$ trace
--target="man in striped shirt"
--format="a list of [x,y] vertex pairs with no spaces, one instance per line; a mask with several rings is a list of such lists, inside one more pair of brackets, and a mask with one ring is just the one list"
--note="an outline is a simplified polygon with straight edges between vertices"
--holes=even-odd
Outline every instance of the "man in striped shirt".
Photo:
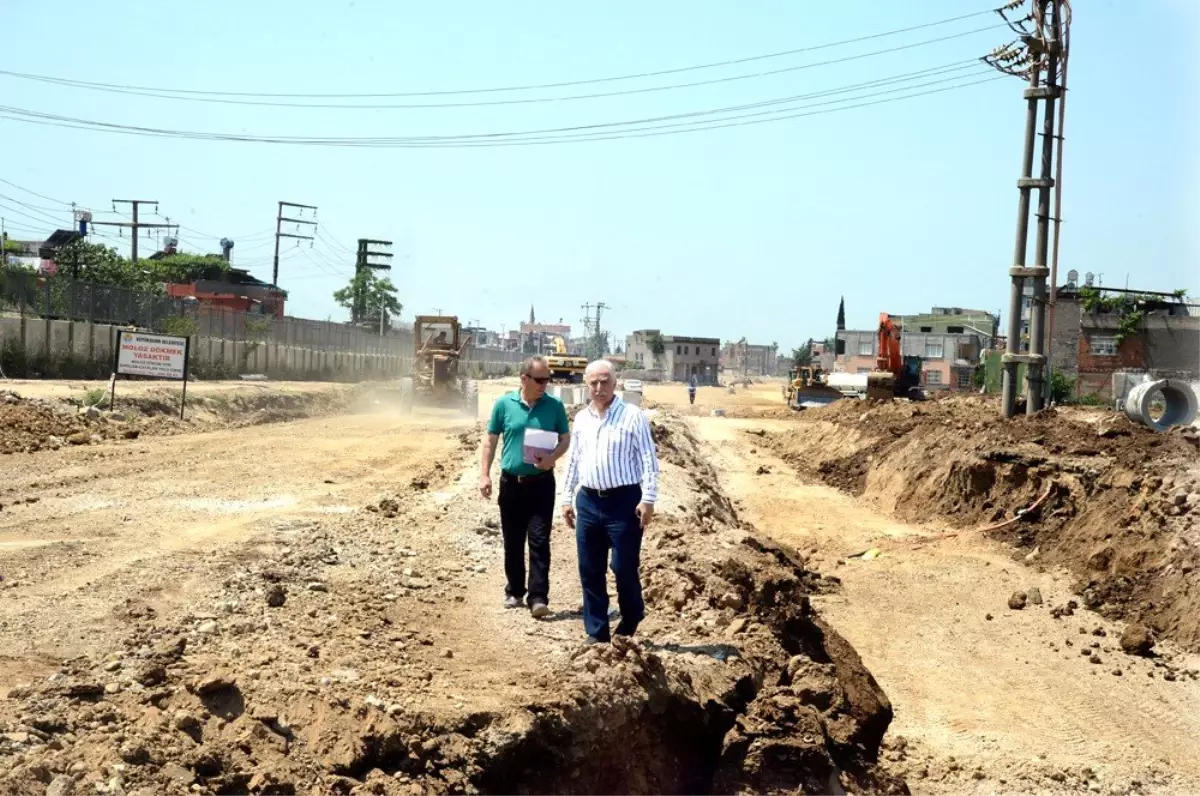
[[610,549],[621,617],[615,633],[632,637],[645,612],[639,573],[641,544],[644,531],[651,521],[657,496],[659,465],[648,419],[639,407],[627,404],[615,395],[616,381],[610,361],[600,359],[589,364],[584,375],[593,399],[575,418],[565,479],[563,517],[568,526],[576,529],[579,568],[584,598],[584,621],[589,645],[610,641],[606,573]]

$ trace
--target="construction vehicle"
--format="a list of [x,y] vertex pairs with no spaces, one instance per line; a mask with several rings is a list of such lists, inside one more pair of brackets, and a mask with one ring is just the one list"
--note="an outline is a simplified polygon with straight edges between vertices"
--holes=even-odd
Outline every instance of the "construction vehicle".
[[826,405],[843,397],[843,392],[828,385],[828,376],[820,365],[809,365],[793,368],[789,371],[787,383],[783,387],[784,400],[791,409],[798,410]]
[[880,313],[878,332],[878,354],[875,370],[867,374],[866,398],[876,400],[891,401],[896,397],[904,397],[914,400],[921,400],[925,397],[920,388],[922,358],[915,356],[902,356],[901,351],[901,327],[894,323],[887,313]]
[[555,336],[553,340],[554,352],[545,357],[550,371],[551,380],[556,383],[564,383],[579,384],[583,382],[585,372],[588,362],[587,357],[571,355],[565,340],[560,336]]
[[469,335],[463,339],[457,316],[416,316],[413,329],[415,352],[411,375],[400,379],[400,404],[402,413],[410,413],[415,405],[456,408],[473,417],[477,417],[479,400],[477,385],[475,381],[460,374],[461,359],[471,340]]

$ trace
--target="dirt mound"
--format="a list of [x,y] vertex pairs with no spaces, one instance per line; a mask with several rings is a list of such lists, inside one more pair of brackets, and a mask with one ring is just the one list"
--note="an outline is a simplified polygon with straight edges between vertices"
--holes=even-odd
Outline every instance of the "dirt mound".
[[0,455],[60,448],[67,445],[85,445],[110,439],[132,436],[123,424],[110,422],[98,409],[91,414],[81,414],[76,407],[45,400],[26,400],[11,392],[0,392]]
[[[362,408],[363,389],[350,387],[312,392],[286,392],[260,386],[248,386],[242,389],[220,393],[188,395],[184,420],[179,419],[179,390],[174,388],[157,388],[118,398],[115,411],[102,410],[98,405],[90,409],[78,398],[62,400],[23,397],[13,391],[0,391],[0,454],[25,453],[56,449],[69,445],[88,445],[110,440],[133,439],[143,435],[166,435],[193,432],[199,429],[239,427],[286,421]],[[107,394],[101,404],[107,406]]]
[[[890,704],[853,649],[815,614],[807,600],[813,576],[795,552],[759,541],[741,522],[697,455],[696,441],[679,421],[658,417],[655,424],[682,511],[663,512],[643,554],[649,625],[672,631],[594,648],[551,641],[549,624],[501,647],[547,658],[529,682],[507,682],[507,671],[463,669],[469,651],[446,646],[446,617],[472,595],[471,579],[498,543],[495,527],[465,525],[470,510],[437,497],[452,494],[460,468],[471,468],[479,432],[462,438],[459,466],[433,466],[403,488],[337,519],[290,521],[275,530],[281,540],[259,556],[228,549],[215,564],[225,580],[197,586],[183,613],[159,614],[136,599],[122,609],[127,631],[107,654],[63,660],[51,677],[12,688],[0,709],[0,792],[172,793],[426,793],[749,792],[818,793],[845,790],[906,793],[905,783],[880,771],[875,758],[892,714]],[[446,516],[465,527],[449,538],[429,530]],[[522,699],[516,708],[497,696],[515,691]]]
[[1197,466],[1198,433],[1189,427],[1158,434],[1110,411],[1052,410],[1004,421],[991,400],[958,397],[917,404],[843,401],[799,415],[795,433],[768,435],[769,444],[800,470],[854,494],[865,494],[908,520],[928,521],[942,518],[959,527],[981,528],[991,535],[1024,548],[1023,557],[1036,550],[1030,561],[1064,565],[1080,576],[1076,587],[1086,605],[1112,618],[1133,618],[1191,650],[1200,649],[1200,534],[1200,470]]

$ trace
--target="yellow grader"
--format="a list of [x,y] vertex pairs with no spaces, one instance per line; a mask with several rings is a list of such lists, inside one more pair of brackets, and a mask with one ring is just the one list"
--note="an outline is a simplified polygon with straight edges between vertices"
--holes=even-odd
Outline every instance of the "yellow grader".
[[451,408],[457,408],[473,417],[477,417],[479,400],[478,387],[475,381],[460,374],[460,361],[471,340],[470,335],[462,338],[460,325],[456,316],[418,316],[414,321],[414,359],[411,375],[400,380],[400,404],[402,413],[410,413],[415,405]]

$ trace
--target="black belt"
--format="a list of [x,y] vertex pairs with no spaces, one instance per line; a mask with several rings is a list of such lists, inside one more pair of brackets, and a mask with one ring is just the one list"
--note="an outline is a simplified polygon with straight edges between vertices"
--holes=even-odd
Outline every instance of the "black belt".
[[607,489],[597,489],[585,486],[580,489],[591,497],[600,498],[604,498],[615,497],[626,494],[631,490],[636,489],[640,489],[640,484],[629,484]]
[[553,471],[549,470],[530,475],[518,475],[506,472],[502,472],[501,476],[502,480],[507,480],[521,483],[538,480],[553,476]]

